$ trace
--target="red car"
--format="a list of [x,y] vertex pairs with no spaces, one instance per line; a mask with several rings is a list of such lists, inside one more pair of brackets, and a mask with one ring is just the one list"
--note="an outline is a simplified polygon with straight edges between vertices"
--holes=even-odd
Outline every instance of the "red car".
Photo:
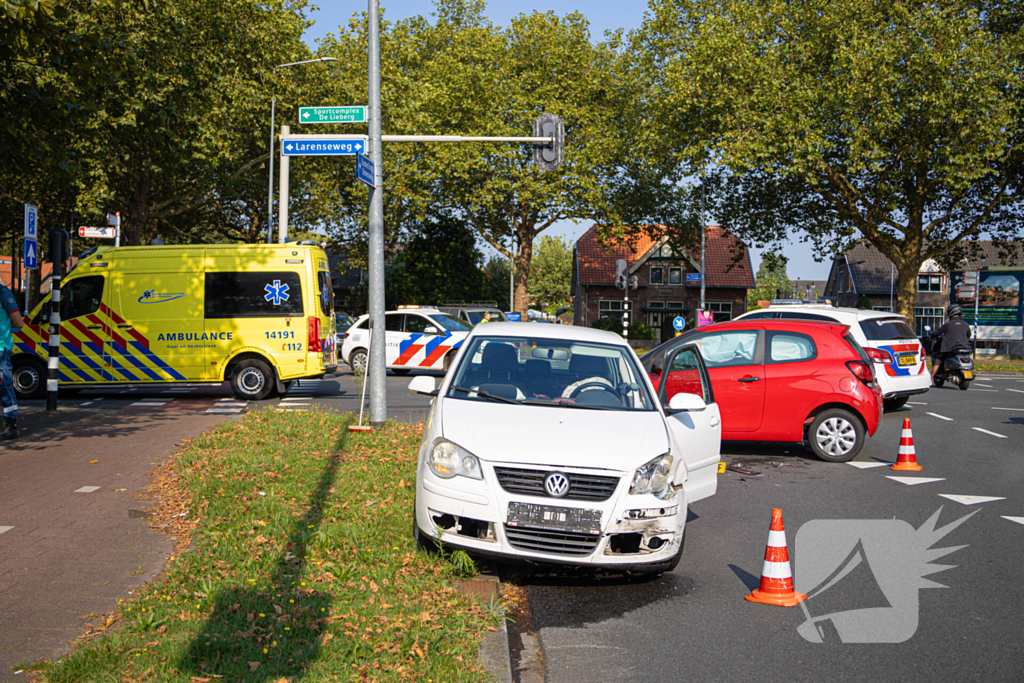
[[706,403],[717,402],[721,411],[723,441],[776,441],[805,443],[822,461],[845,462],[856,457],[866,438],[876,432],[883,407],[882,393],[875,379],[872,362],[844,325],[780,320],[754,320],[715,324],[678,336],[643,356],[642,361],[664,405],[678,392],[701,394],[698,363],[693,363],[692,353],[678,353],[685,346],[698,349],[707,368],[713,396],[703,396]]

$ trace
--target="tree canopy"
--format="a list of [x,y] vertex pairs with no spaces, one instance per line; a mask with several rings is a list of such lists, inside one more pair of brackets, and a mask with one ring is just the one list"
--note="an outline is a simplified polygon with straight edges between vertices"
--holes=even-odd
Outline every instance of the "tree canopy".
[[633,51],[650,84],[651,118],[663,129],[664,155],[689,168],[711,167],[713,210],[723,226],[760,245],[778,245],[795,232],[804,234],[826,259],[859,235],[875,245],[899,269],[898,309],[912,318],[916,276],[921,264],[986,235],[1005,241],[1021,235],[1021,44],[1013,22],[991,23],[992,14],[968,4],[898,0],[886,3],[863,0],[788,2],[777,0],[657,0],[648,21],[634,37]]

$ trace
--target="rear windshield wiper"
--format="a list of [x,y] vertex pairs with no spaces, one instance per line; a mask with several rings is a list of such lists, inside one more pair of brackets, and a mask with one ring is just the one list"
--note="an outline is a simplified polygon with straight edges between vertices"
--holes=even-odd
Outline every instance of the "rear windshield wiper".
[[517,400],[483,391],[452,385],[449,390],[459,391],[467,393],[475,393],[482,398],[506,403],[519,404]]
[[571,408],[578,408],[594,410],[616,410],[611,407],[576,403],[565,399],[553,399],[549,400],[535,399],[525,399],[520,403],[523,405],[553,406]]

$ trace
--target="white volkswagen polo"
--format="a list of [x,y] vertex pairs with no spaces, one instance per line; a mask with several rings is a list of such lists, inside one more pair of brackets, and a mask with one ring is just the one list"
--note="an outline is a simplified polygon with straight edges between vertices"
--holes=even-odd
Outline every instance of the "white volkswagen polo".
[[492,323],[475,327],[460,348],[450,372],[436,386],[434,377],[418,376],[409,385],[410,391],[435,396],[419,452],[414,531],[422,544],[434,538],[469,551],[535,562],[612,567],[641,571],[666,571],[675,567],[682,554],[687,505],[715,494],[720,450],[720,415],[697,347],[682,346],[665,362],[688,377],[691,393],[676,394],[665,408],[631,348],[616,334],[592,329],[562,326]]

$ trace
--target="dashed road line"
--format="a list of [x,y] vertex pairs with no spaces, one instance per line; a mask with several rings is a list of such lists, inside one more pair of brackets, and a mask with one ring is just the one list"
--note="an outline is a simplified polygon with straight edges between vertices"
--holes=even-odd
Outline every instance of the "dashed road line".
[[996,433],[979,427],[973,427],[972,429],[986,434],[1000,438],[1008,438],[1007,436]]
[[886,475],[886,478],[908,485],[916,485],[937,482],[946,480],[943,478],[931,478],[917,477],[895,476]]
[[74,492],[79,493],[91,493],[102,488],[99,486],[84,486],[74,491]]
[[927,414],[934,417],[947,421],[955,421],[951,418],[945,416],[930,412],[927,413]]
[[93,403],[93,401],[85,401],[87,402],[80,403],[79,406],[85,406],[89,405]]
[[1005,500],[1005,497],[992,497],[971,495],[938,494],[941,497],[966,505],[972,505],[996,501]]
[[1015,389],[1009,388],[1007,388],[1006,391],[1010,391],[1011,392],[1024,394],[1024,390]]
[[992,407],[993,410],[1015,411],[1019,412],[1024,411],[1024,407],[1020,408],[1016,408],[996,407]]
[[15,526],[0,526],[0,534],[2,534],[15,528],[13,527]]
[[[1024,525],[1024,517],[1004,516],[1000,516],[1004,519]],[[2,531],[3,527],[0,527],[0,534]],[[13,527],[7,527],[8,529]]]
[[924,402],[907,402],[911,405],[928,405],[928,403]]

